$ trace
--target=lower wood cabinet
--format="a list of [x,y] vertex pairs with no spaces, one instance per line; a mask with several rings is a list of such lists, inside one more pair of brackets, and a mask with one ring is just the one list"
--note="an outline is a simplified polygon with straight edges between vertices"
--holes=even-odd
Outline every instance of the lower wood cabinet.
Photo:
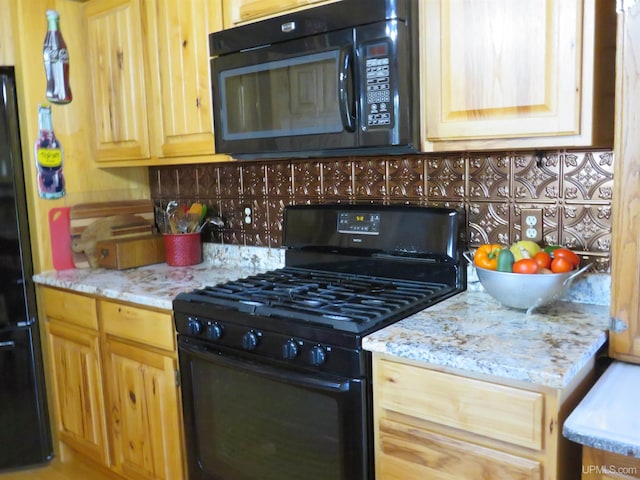
[[176,361],[169,356],[146,350],[137,346],[114,339],[106,339],[106,370],[109,376],[109,397],[108,404],[110,411],[114,462],[120,472],[127,478],[159,478],[168,479],[181,478],[182,469],[180,425],[176,393]]
[[570,386],[561,390],[505,382],[498,379],[472,378],[410,361],[373,353],[374,420],[376,480],[424,480],[428,479],[457,480],[488,478],[495,480],[530,480],[577,479],[580,471],[580,447],[562,438],[561,427],[564,419],[593,381],[593,361],[585,367]]
[[98,332],[69,324],[56,318],[50,317],[47,323],[47,332],[50,354],[50,362],[53,367],[53,388],[56,397],[58,437],[76,451],[103,465],[109,464],[107,443],[103,385]]
[[583,449],[582,480],[627,480],[640,479],[640,459],[584,446]]
[[59,439],[77,453],[94,461],[127,479],[160,479],[171,480],[184,478],[183,441],[175,336],[171,312],[159,311],[91,297],[67,291],[47,287],[42,289],[46,315],[46,328],[49,345]]

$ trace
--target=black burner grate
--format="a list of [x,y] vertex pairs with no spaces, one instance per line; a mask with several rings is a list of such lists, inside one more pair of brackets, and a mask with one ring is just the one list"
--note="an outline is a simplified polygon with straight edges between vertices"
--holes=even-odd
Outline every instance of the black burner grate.
[[270,317],[281,317],[328,325],[341,330],[361,331],[368,325],[383,322],[401,312],[413,311],[427,306],[452,289],[446,284],[389,279],[285,267],[280,269],[193,291],[188,296],[187,300],[232,308],[245,313]]

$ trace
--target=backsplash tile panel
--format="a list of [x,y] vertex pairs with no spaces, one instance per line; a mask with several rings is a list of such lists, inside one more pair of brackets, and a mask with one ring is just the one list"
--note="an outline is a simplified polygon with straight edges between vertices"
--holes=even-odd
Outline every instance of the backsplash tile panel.
[[425,196],[426,186],[425,162],[419,158],[409,157],[407,158],[390,158],[387,162],[387,186],[388,198],[390,202],[418,203]]
[[[566,244],[577,250],[586,262],[591,262],[597,271],[608,272],[611,243],[611,215],[614,157],[611,150],[592,150],[580,151],[559,150],[549,151],[446,153],[413,155],[249,161],[237,161],[190,166],[149,167],[151,195],[157,209],[166,208],[167,202],[174,199],[186,202],[201,201],[219,208],[227,227],[214,234],[203,234],[203,240],[238,245],[279,247],[281,243],[283,209],[288,204],[351,203],[409,204],[460,207],[467,211],[469,243],[472,248],[487,242],[508,244],[521,239],[520,217],[522,208],[541,208],[543,220],[543,244]],[[252,207],[252,222],[244,223],[244,206]]]

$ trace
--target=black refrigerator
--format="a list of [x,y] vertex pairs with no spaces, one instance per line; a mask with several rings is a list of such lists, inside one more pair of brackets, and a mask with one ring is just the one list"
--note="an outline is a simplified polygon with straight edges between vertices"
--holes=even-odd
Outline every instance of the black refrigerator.
[[23,173],[14,72],[12,67],[0,67],[0,472],[48,462],[52,457],[52,449],[37,318],[35,290],[32,278],[33,267],[29,237],[24,177]]

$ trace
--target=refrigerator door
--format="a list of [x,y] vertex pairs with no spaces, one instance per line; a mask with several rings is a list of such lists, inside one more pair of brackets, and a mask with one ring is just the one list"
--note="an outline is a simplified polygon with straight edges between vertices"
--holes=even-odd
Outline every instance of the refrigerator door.
[[36,380],[37,376],[33,363],[34,350],[39,347],[33,335],[32,327],[17,327],[0,332],[0,446],[0,470],[41,463],[50,459],[51,453],[47,420],[42,417],[43,407],[40,403],[40,397]]
[[13,68],[0,66],[0,470],[47,462],[52,456],[48,414],[45,397],[45,387],[37,319],[37,313],[27,213],[26,199]]

